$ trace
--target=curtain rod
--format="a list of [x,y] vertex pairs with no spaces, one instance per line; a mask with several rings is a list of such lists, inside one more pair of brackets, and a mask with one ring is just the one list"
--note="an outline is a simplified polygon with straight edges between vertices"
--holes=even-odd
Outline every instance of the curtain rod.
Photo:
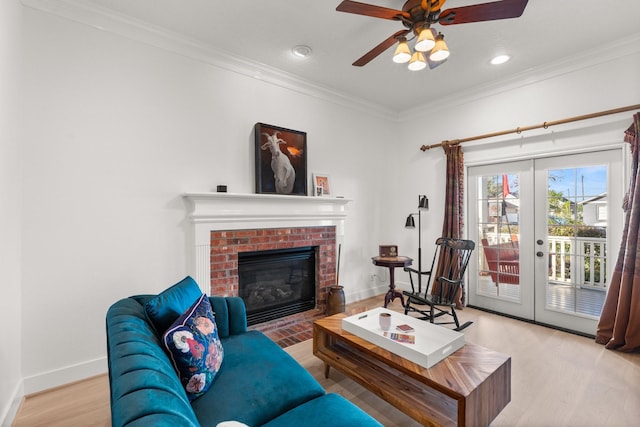
[[522,127],[518,127],[514,129],[507,130],[484,134],[461,139],[449,140],[445,140],[439,143],[430,145],[422,145],[420,148],[421,151],[426,151],[433,148],[449,145],[457,145],[461,143],[482,139],[509,134],[514,133],[520,134],[521,132],[535,129],[544,128],[546,129],[551,126],[589,119],[609,115],[615,114],[632,110],[640,109],[640,104],[637,104],[628,106],[599,112],[585,115],[568,118],[554,121],[546,122],[542,124]]

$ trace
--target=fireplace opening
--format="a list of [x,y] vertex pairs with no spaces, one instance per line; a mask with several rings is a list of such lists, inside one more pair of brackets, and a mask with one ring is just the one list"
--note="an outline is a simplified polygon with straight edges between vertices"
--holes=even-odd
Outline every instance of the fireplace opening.
[[316,258],[317,246],[238,253],[238,274],[239,296],[244,300],[247,310],[247,319],[248,325],[254,325],[309,310],[315,308],[316,268]]

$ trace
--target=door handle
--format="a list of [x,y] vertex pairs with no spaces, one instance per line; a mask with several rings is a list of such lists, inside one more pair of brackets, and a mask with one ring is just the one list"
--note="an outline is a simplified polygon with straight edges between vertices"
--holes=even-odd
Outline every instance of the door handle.
[[543,257],[544,255],[545,254],[541,251],[537,251],[539,252],[536,252],[536,256],[539,257]]
[[542,245],[544,243],[543,240],[539,239],[535,242],[539,245]]

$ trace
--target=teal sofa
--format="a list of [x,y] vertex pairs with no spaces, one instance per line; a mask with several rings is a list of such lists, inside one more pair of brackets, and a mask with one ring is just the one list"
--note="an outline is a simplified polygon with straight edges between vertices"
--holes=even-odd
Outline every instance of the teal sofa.
[[382,425],[356,406],[337,394],[327,394],[318,382],[286,352],[259,331],[247,331],[245,303],[239,297],[209,297],[224,350],[224,359],[211,387],[205,394],[190,402],[166,352],[161,345],[160,337],[145,312],[145,303],[155,295],[139,295],[120,300],[110,307],[106,316],[109,378],[111,395],[112,426],[172,426],[214,426],[223,421],[238,421],[249,426],[362,427]]

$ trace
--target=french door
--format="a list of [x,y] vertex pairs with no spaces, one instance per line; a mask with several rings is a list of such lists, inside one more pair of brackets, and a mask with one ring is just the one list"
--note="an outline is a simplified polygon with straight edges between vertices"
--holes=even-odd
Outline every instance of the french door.
[[622,149],[610,150],[468,167],[469,237],[478,244],[469,270],[469,304],[509,315],[582,333],[594,335],[619,246],[622,228]]

